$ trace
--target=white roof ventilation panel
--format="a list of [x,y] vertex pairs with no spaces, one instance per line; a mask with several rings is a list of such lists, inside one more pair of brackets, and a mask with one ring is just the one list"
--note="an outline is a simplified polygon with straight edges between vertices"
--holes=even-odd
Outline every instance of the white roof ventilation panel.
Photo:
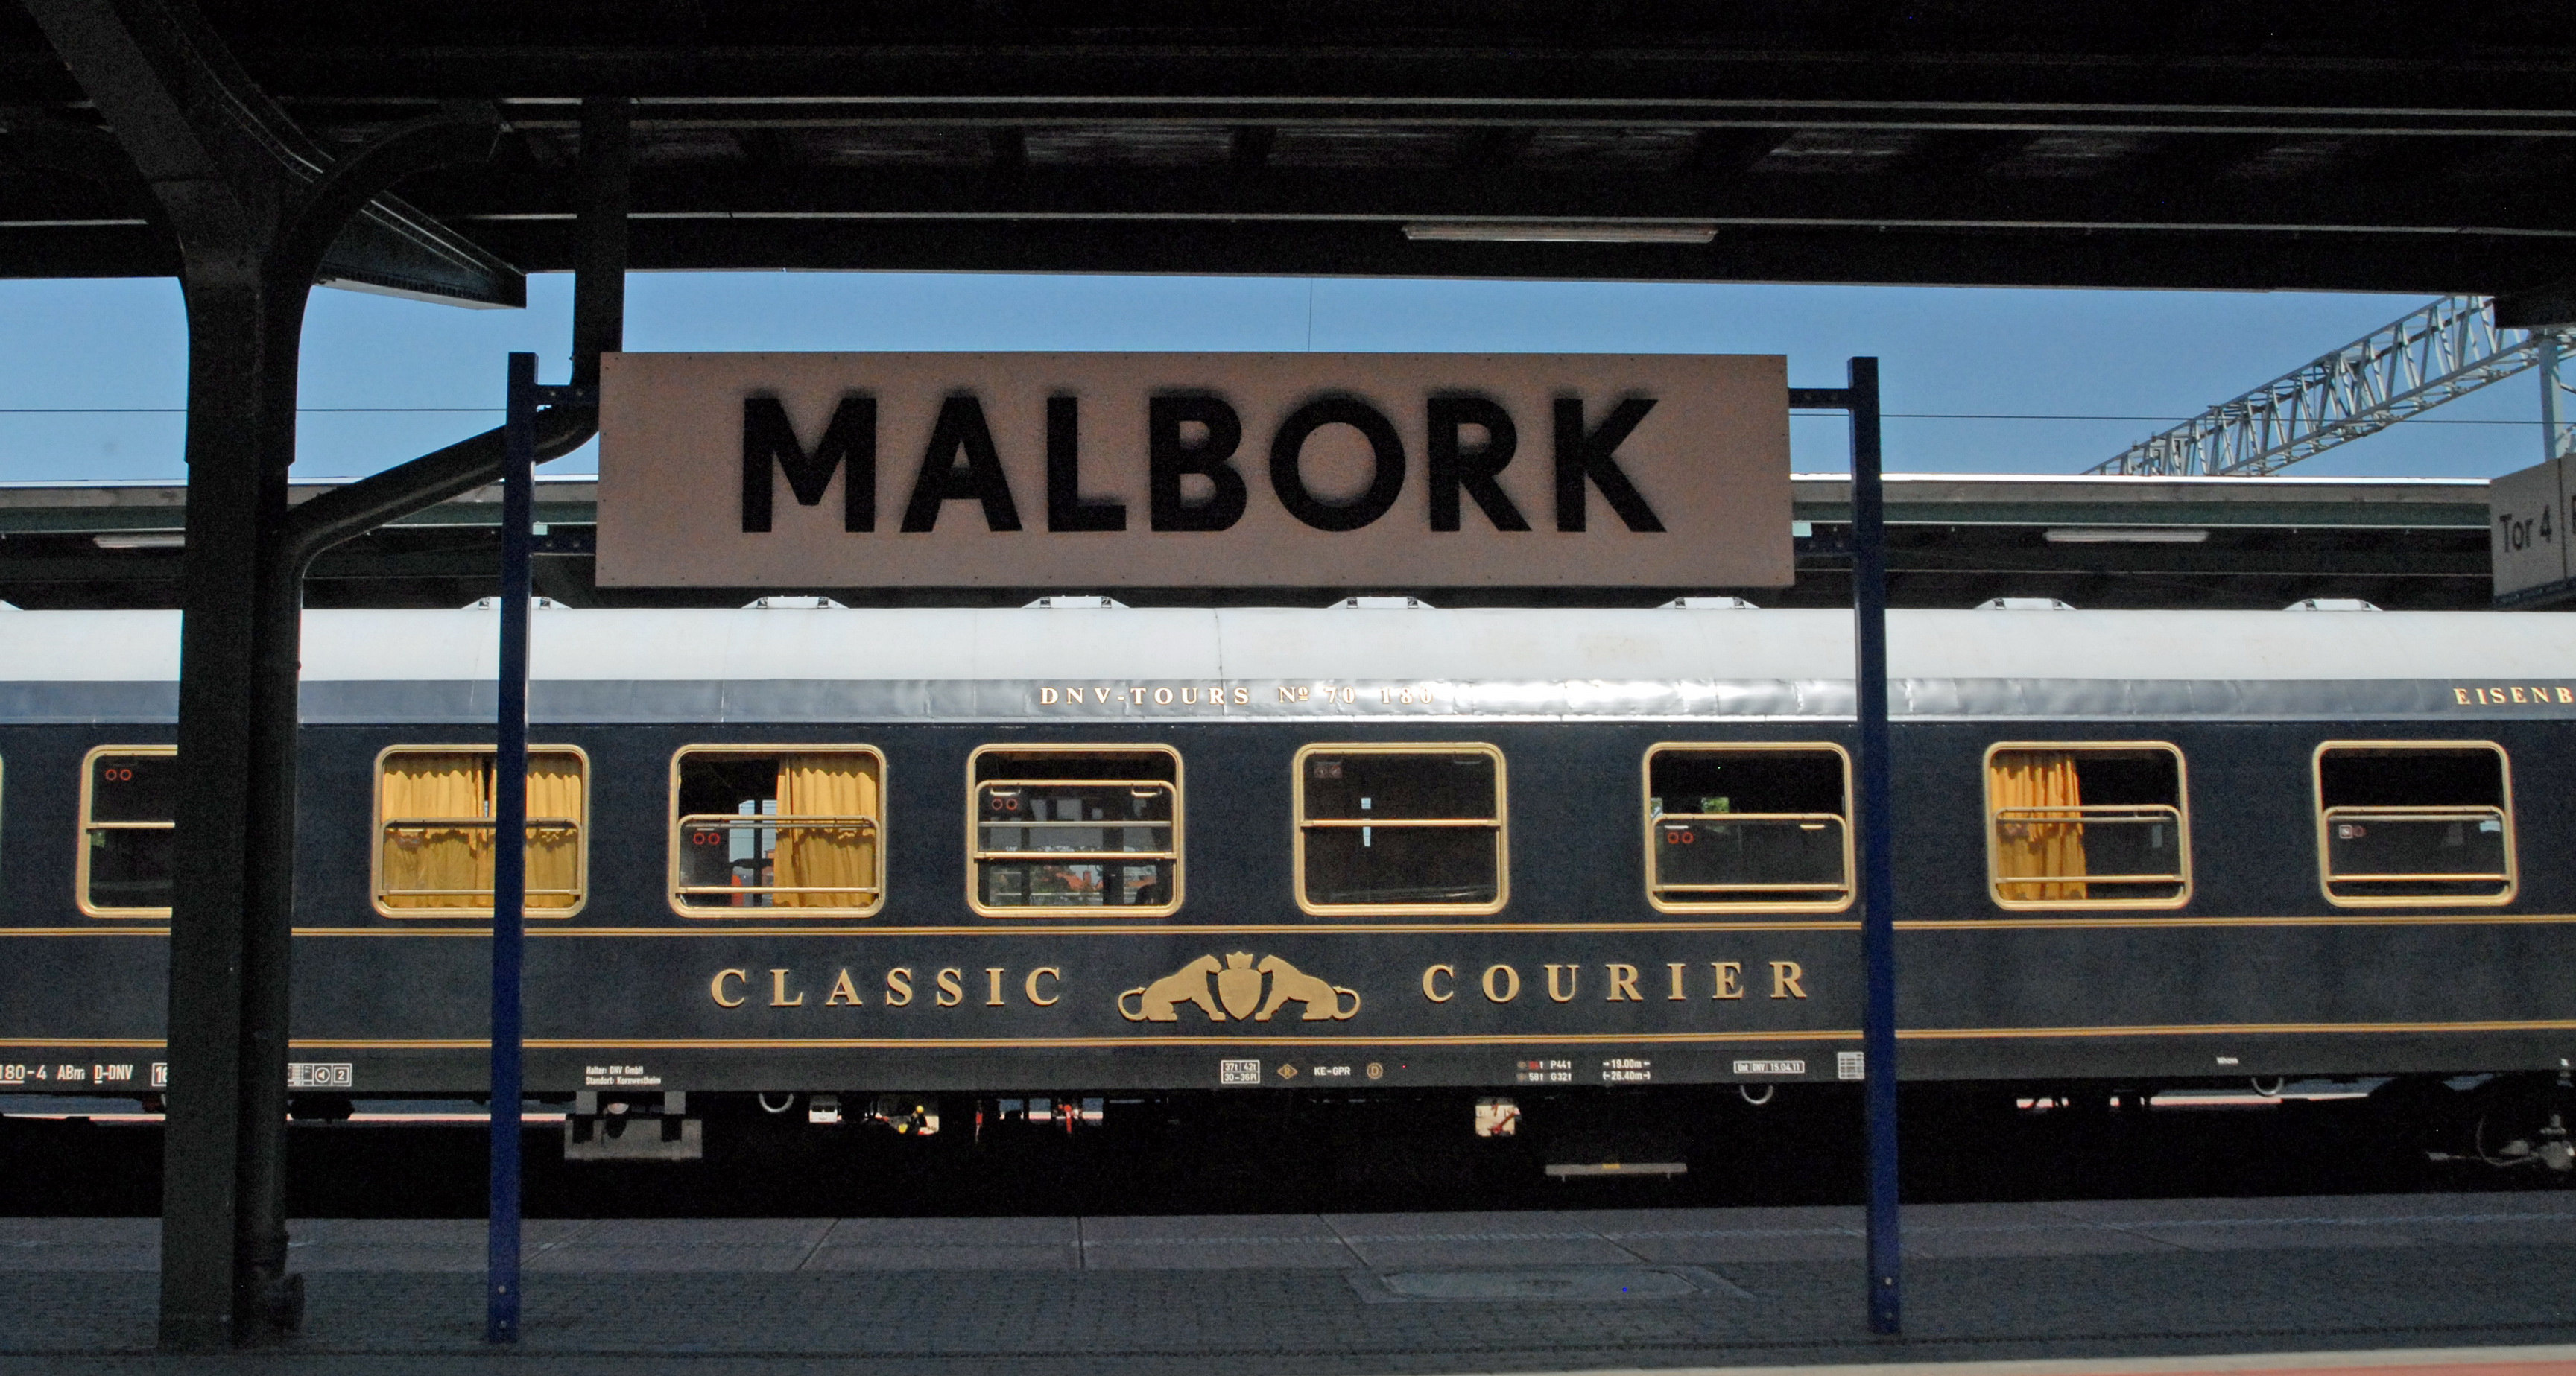
[[2354,598],[2309,598],[2291,604],[2283,610],[2293,612],[2377,612],[2383,609],[2366,600]]
[[[498,611],[502,600],[496,596],[479,599],[466,605],[462,610],[479,611]],[[546,596],[536,596],[529,599],[532,610],[565,610],[565,604]]]
[[1412,596],[1353,596],[1338,601],[1326,609],[1383,610],[1399,610],[1432,609],[1432,605]]
[[1706,596],[1696,597],[1684,596],[1659,605],[1661,609],[1706,610],[1759,610],[1757,605],[1743,598],[1731,596]]
[[2076,609],[2072,605],[2054,598],[2030,597],[1997,597],[1977,605],[1976,610],[2023,611],[2071,611]]
[[1110,597],[1097,595],[1067,596],[1058,595],[1039,598],[1025,605],[1024,609],[1127,609],[1127,605]]
[[801,610],[846,609],[845,605],[831,598],[818,596],[767,596],[744,605],[744,610],[790,609]]

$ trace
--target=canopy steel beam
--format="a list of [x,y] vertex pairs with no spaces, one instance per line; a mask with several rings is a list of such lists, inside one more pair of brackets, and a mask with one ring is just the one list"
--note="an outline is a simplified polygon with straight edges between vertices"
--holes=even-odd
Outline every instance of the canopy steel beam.
[[[637,223],[637,264],[700,270],[827,268],[1419,275],[2517,293],[2574,277],[2576,113],[2564,76],[2576,52],[2538,0],[2502,0],[2467,11],[2359,0],[2322,24],[2314,0],[2258,0],[2190,11],[1823,0],[1788,11],[1639,0],[1571,7],[1553,0],[1428,0],[1399,7],[1102,0],[1089,4],[803,7],[734,3],[609,9],[226,7],[225,34],[250,70],[333,148],[453,98],[499,102],[518,135],[496,177],[410,188],[421,206],[526,262],[571,267],[568,238],[528,227],[567,213],[557,181],[585,95],[637,98],[638,214],[704,217],[668,233]],[[1761,240],[1690,256],[1521,249],[1480,257],[1395,251],[1344,224],[1476,216],[1695,221]],[[0,187],[0,275],[167,270],[120,200],[69,195],[31,175]],[[0,100],[90,119],[58,72],[0,29]],[[377,244],[376,285],[415,288],[393,247]],[[880,222],[934,216],[915,231],[880,233]],[[1167,254],[1128,248],[1150,233]]]
[[[1859,176],[1569,173],[1509,166],[1458,169],[1241,169],[1220,164],[1197,168],[1022,165],[999,177],[992,168],[832,168],[696,167],[654,170],[635,181],[635,213],[639,219],[1257,221],[1276,224],[1467,219],[1701,223],[1724,227],[1971,231],[2511,237],[2576,242],[2576,201],[2561,189],[2536,185],[2470,201],[2439,180],[2389,185],[2210,185],[2124,178],[2069,189],[2044,178],[1980,179],[1900,173]],[[541,168],[442,181],[441,209],[460,224],[569,214],[563,182]]]
[[2238,5],[2226,33],[2200,51],[2170,22],[2133,42],[2070,30],[2016,7],[2016,31],[1959,39],[1899,20],[1864,21],[1847,34],[1797,33],[1777,10],[1743,11],[1749,22],[1674,25],[1660,32],[1602,25],[1594,8],[1556,6],[1574,25],[1515,25],[1484,6],[1449,33],[1355,21],[1304,28],[1172,24],[1167,17],[1100,6],[1088,31],[1009,25],[886,24],[880,11],[795,10],[792,24],[718,23],[685,33],[653,34],[650,19],[623,9],[591,30],[561,23],[543,37],[503,26],[416,29],[394,40],[316,24],[309,11],[244,48],[271,87],[310,96],[381,97],[393,89],[487,96],[629,92],[649,101],[712,95],[791,100],[860,90],[884,99],[1306,100],[1735,102],[1745,104],[2129,106],[2170,121],[2187,107],[2488,112],[2565,109],[2564,47],[2549,43],[2546,23],[2514,28],[2484,52],[2393,38],[2398,26],[2341,18],[2329,54],[2248,46],[2243,37],[2270,20]]
[[2527,331],[2499,327],[2490,298],[2452,295],[2439,299],[2356,341],[2159,435],[2149,438],[2087,472],[2155,476],[2241,476],[2269,474],[2542,363],[2543,350],[2570,336],[2550,330]]

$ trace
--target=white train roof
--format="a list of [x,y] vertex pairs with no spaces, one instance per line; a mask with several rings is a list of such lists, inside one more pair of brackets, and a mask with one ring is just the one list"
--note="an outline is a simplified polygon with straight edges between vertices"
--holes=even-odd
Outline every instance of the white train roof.
[[[1435,680],[1466,681],[1849,680],[1852,617],[1838,610],[1158,609],[1034,609],[541,610],[533,619],[533,676],[541,681],[942,681]],[[2532,681],[2576,675],[2576,616],[2498,613],[1993,610],[1903,610],[1889,614],[1890,674],[1903,679]],[[306,612],[302,659],[306,681],[470,681],[495,674],[495,611],[315,611]],[[0,612],[0,683],[172,682],[179,667],[179,614],[161,611]]]

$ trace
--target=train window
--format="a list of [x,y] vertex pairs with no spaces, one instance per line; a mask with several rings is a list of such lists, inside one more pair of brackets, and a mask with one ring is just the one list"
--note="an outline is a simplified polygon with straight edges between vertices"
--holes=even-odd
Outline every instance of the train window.
[[75,878],[78,907],[93,917],[169,917],[174,887],[175,806],[177,791],[176,749],[171,746],[104,746],[91,750],[84,761],[80,800],[82,837]]
[[1664,743],[1650,748],[1644,761],[1646,870],[1650,901],[1659,911],[1688,912],[1744,908],[1839,911],[1853,902],[1853,855],[1849,829],[1849,758],[1838,745],[1720,745]]
[[2191,888],[2186,778],[2181,751],[2161,742],[2057,743],[2010,742],[1990,746],[1985,761],[1990,889],[1995,902],[2006,909],[2140,907],[2179,907],[2188,901]]
[[2518,889],[2509,762],[2502,748],[2484,741],[2349,741],[2321,743],[2314,755],[2320,877],[2325,896],[2338,906],[2410,906],[2508,903]]
[[1160,746],[981,747],[970,756],[969,905],[982,915],[1080,915],[1113,908],[1118,916],[1158,916],[1177,911],[1182,901],[1181,759],[1175,750]]
[[762,915],[867,916],[883,905],[883,755],[872,747],[837,745],[685,747],[672,763],[670,874],[672,902],[681,915],[700,918],[738,916],[755,909]]
[[[489,917],[492,904],[495,838],[492,815],[496,752],[489,745],[390,746],[377,759],[373,890],[377,912],[390,917]],[[531,746],[528,751],[525,914],[530,917],[567,918],[583,905],[587,879],[586,754],[570,746]]]
[[1294,760],[1297,900],[1311,914],[1396,910],[1430,914],[1474,914],[1500,911],[1508,897],[1505,765],[1497,748],[1477,743],[1342,744],[1309,744]]

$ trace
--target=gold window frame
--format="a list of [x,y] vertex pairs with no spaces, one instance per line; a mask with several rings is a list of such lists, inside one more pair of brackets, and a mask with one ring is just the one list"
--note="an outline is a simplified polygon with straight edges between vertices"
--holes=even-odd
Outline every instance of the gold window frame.
[[[1509,795],[1506,758],[1500,748],[1485,742],[1316,742],[1299,748],[1292,760],[1292,880],[1295,900],[1302,911],[1312,916],[1383,915],[1391,912],[1430,915],[1489,915],[1503,911],[1510,899],[1510,867],[1508,844]],[[1323,904],[1310,900],[1306,887],[1306,839],[1309,828],[1365,825],[1393,828],[1490,826],[1495,834],[1496,897],[1483,904]],[[1305,762],[1315,754],[1358,755],[1432,755],[1463,753],[1484,754],[1494,762],[1494,816],[1490,819],[1412,819],[1396,822],[1310,821],[1306,815]]]
[[[2321,894],[2332,905],[2344,908],[2444,907],[2499,907],[2511,904],[2519,893],[2518,856],[2510,753],[2503,745],[2489,740],[2341,739],[2321,741],[2311,754],[2312,811],[2315,823],[2316,861]],[[2331,871],[2329,842],[2332,814],[2352,811],[2344,808],[2327,809],[2323,796],[2322,763],[2327,752],[2337,750],[2491,752],[2497,757],[2502,788],[2501,818],[2505,861],[2502,892],[2491,895],[2339,895],[2333,890],[2337,878]],[[2432,879],[2496,879],[2500,876],[2423,876]],[[2373,876],[2384,881],[2392,876]]]
[[[1042,919],[1164,918],[1179,911],[1186,899],[1184,760],[1178,748],[1159,743],[1113,744],[987,743],[972,750],[966,762],[964,808],[966,859],[964,878],[968,907],[979,916],[1019,920]],[[1109,779],[1059,780],[1037,775],[1016,776],[1010,780],[977,780],[977,765],[987,754],[1089,756],[1159,753],[1171,760],[1172,779],[1135,781],[1171,789],[1171,846],[1168,852],[1042,852],[1046,859],[1076,863],[1114,863],[1121,857],[1132,860],[1168,860],[1172,868],[1171,895],[1166,902],[1152,906],[1090,907],[994,906],[981,899],[979,861],[1022,853],[983,851],[977,813],[983,785],[1005,782],[1042,785],[1059,783],[1114,784],[1128,781]]]
[[[1835,742],[1766,742],[1668,741],[1651,744],[1640,761],[1640,812],[1644,852],[1641,878],[1650,907],[1664,913],[1738,912],[1745,911],[1829,913],[1849,910],[1856,900],[1856,845],[1853,833],[1852,773],[1850,751]],[[1832,819],[1842,826],[1842,898],[1836,902],[1694,901],[1664,899],[1668,887],[1656,884],[1656,816],[1651,812],[1652,770],[1657,755],[1670,751],[1746,753],[1759,752],[1830,752],[1839,760],[1843,813]],[[1801,821],[1812,815],[1747,813],[1728,816]],[[1734,886],[1732,892],[1746,892],[1758,886]],[[1823,886],[1793,886],[1804,891]],[[1665,817],[1700,815],[1665,813]]]
[[[498,754],[494,744],[460,743],[396,744],[380,750],[373,764],[369,833],[369,888],[371,905],[378,916],[405,921],[479,919],[488,921],[493,915],[492,908],[388,908],[383,887],[384,832],[389,823],[384,810],[385,765],[393,757],[410,754]],[[591,830],[589,808],[593,770],[588,753],[575,744],[531,743],[525,748],[530,759],[540,755],[570,755],[579,762],[581,783],[579,812],[572,820],[575,834],[575,901],[561,908],[522,908],[523,920],[556,921],[574,917],[586,908],[590,893],[588,870]],[[450,825],[488,819],[436,819]],[[547,819],[529,818],[531,825]]]
[[[2017,911],[2180,909],[2188,905],[2195,891],[2186,754],[2172,742],[2156,740],[2080,740],[2076,741],[2002,741],[1991,744],[1981,758],[1980,774],[1989,900],[2001,909]],[[2086,813],[2097,807],[2129,811],[2156,809],[2169,813],[2176,828],[2178,870],[2174,876],[2066,876],[2062,882],[2179,882],[2176,894],[2162,897],[2092,897],[2054,900],[2005,898],[2001,885],[2053,882],[2046,878],[2001,876],[1998,832],[2001,825],[1993,795],[1993,762],[1996,755],[2010,751],[2043,751],[2075,754],[2119,752],[2162,751],[2172,756],[2175,765],[2176,803],[2169,805],[2118,804],[2084,805],[2051,811]],[[2079,815],[2074,821],[2087,825],[2088,819]]]
[[[790,920],[794,919],[873,917],[885,907],[888,870],[888,830],[885,818],[889,767],[884,751],[872,745],[841,743],[738,744],[694,743],[681,746],[671,757],[669,772],[666,897],[675,914],[694,921]],[[880,815],[864,819],[875,835],[874,900],[864,906],[780,908],[775,906],[745,909],[691,906],[684,904],[679,869],[682,828],[690,820],[678,811],[682,764],[691,755],[756,757],[819,754],[864,755],[875,760]],[[761,825],[775,827],[794,819],[774,816],[757,819]],[[750,892],[776,892],[775,887]]]
[[91,844],[89,835],[103,825],[120,829],[175,829],[175,818],[169,822],[129,822],[100,824],[92,822],[94,767],[102,756],[125,756],[173,758],[178,754],[175,744],[141,745],[96,745],[84,754],[81,765],[76,839],[75,892],[76,906],[85,916],[107,919],[168,919],[173,911],[167,907],[139,908],[100,907],[90,901]]

